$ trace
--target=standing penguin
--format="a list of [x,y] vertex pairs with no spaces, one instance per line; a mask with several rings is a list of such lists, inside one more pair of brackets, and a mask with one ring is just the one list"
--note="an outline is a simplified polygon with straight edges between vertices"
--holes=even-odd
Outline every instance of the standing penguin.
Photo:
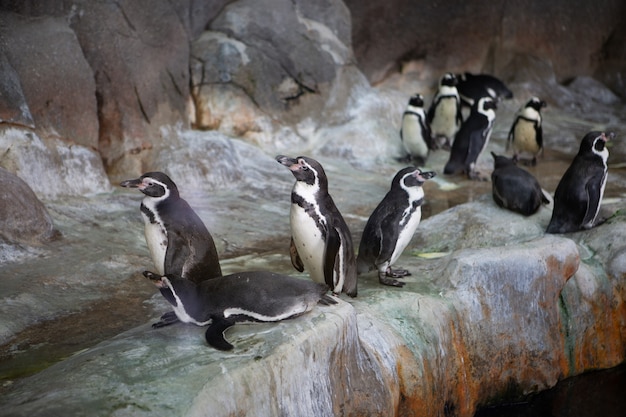
[[491,134],[495,118],[496,102],[490,97],[483,97],[476,102],[472,108],[469,116],[463,123],[459,131],[456,136],[451,150],[449,159],[444,168],[444,174],[452,174],[465,173],[471,179],[481,179],[478,173],[475,169],[476,162],[478,158],[487,145]]
[[[172,274],[189,280],[197,284],[204,280],[222,276],[217,251],[212,237],[202,221],[185,200],[181,198],[176,185],[167,175],[161,172],[149,172],[136,179],[126,180],[121,183],[121,187],[136,188],[145,195],[140,206],[140,211],[144,220],[146,241],[156,269],[160,275]],[[160,321],[154,324],[154,327],[161,327],[178,322],[176,315],[170,312],[162,316]],[[166,298],[171,295],[168,289],[164,288],[160,291]]]
[[279,163],[289,168],[296,179],[291,195],[290,223],[292,236],[290,251],[293,266],[300,272],[306,269],[314,281],[328,285],[336,295],[343,292],[354,298],[357,294],[357,278],[356,261],[352,239],[349,229],[328,191],[328,181],[321,164],[314,159],[302,156],[295,158],[280,155],[275,158]]
[[358,273],[365,273],[377,268],[380,283],[385,285],[402,287],[404,283],[394,279],[410,275],[409,271],[402,269],[392,269],[391,267],[406,248],[419,224],[421,217],[421,209],[424,199],[424,192],[422,186],[425,181],[435,176],[435,172],[424,172],[414,167],[408,167],[399,171],[394,177],[389,191],[373,212],[365,226],[359,248],[357,263]]
[[546,231],[548,233],[569,233],[593,227],[599,211],[606,183],[608,167],[607,162],[609,154],[605,144],[615,136],[612,132],[607,134],[603,132],[591,131],[582,140],[578,153],[561,179],[556,189],[554,197],[554,207],[551,219]]
[[492,152],[494,160],[494,169],[491,174],[492,184],[492,195],[495,202],[499,206],[524,215],[529,216],[537,212],[542,203],[547,204],[550,202],[543,192],[539,183],[533,175],[521,168],[517,166],[515,161],[506,157],[497,155]]
[[427,121],[430,127],[432,137],[436,143],[443,138],[443,147],[449,147],[456,134],[460,127],[463,120],[462,118],[460,98],[456,87],[458,82],[457,77],[451,73],[446,73],[440,80],[438,88],[427,114]]
[[329,305],[337,302],[326,294],[328,290],[326,285],[266,271],[253,271],[237,273],[222,277],[206,280],[198,284],[174,275],[163,276],[145,270],[143,275],[151,280],[161,291],[166,290],[171,296],[167,298],[183,322],[195,324],[199,326],[208,326],[205,335],[207,343],[217,349],[229,350],[234,347],[224,338],[224,331],[239,322],[275,322],[299,316],[313,309],[318,303]]
[[473,74],[466,72],[462,74],[457,74],[458,82],[457,88],[462,104],[471,108],[476,101],[483,97],[489,96],[498,102],[502,99],[509,99],[513,97],[513,94],[500,79],[488,74]]
[[528,153],[532,156],[531,165],[536,165],[538,153],[543,152],[542,119],[540,111],[542,107],[546,107],[546,102],[536,97],[532,97],[523,108],[519,110],[508,134],[507,151],[512,144],[514,152],[513,158],[517,160],[519,155],[523,153]]
[[408,154],[410,160],[414,160],[418,166],[422,166],[425,162],[432,147],[432,141],[430,128],[427,122],[423,106],[424,103],[422,94],[415,94],[410,98],[407,106],[403,114],[400,135],[404,148]]

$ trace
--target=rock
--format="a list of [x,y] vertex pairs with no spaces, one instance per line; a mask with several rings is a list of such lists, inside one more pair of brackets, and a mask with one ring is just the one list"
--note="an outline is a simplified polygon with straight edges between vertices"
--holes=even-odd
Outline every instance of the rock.
[[10,91],[9,95],[0,94],[0,108],[13,108],[19,113],[0,115],[0,119],[34,129],[41,138],[58,138],[94,149],[98,147],[98,119],[95,93],[96,89],[92,71],[84,56],[77,38],[64,19],[52,17],[31,18],[4,12],[0,17],[0,77],[3,81],[0,91]]
[[[76,415],[87,409],[106,415],[116,413],[158,415],[165,413],[181,415],[238,415],[252,409],[259,415],[287,414],[328,416],[342,414],[410,415],[414,414],[472,416],[478,406],[498,400],[513,400],[554,385],[559,380],[594,368],[611,366],[624,360],[624,345],[615,332],[623,321],[624,277],[607,279],[601,272],[605,261],[622,248],[616,246],[599,257],[593,249],[605,239],[610,244],[624,240],[626,217],[619,214],[598,228],[565,236],[527,234],[521,241],[505,237],[489,245],[497,229],[504,231],[516,222],[515,230],[544,221],[542,213],[529,218],[497,208],[493,202],[479,201],[425,220],[420,227],[435,240],[442,232],[438,225],[452,215],[462,219],[469,211],[487,212],[486,216],[466,220],[493,231],[473,238],[479,249],[456,249],[440,259],[426,259],[405,254],[399,261],[413,272],[403,290],[380,286],[374,273],[361,277],[359,298],[333,306],[321,306],[298,318],[279,323],[234,326],[226,336],[235,343],[235,351],[225,353],[207,347],[203,339],[204,330],[192,325],[181,325],[153,331],[147,323],[73,356],[34,375],[6,386],[0,395],[4,412],[11,416],[60,414]],[[273,268],[289,267],[287,258],[284,263],[272,261]],[[470,230],[458,239],[469,238]]]
[[192,90],[196,107],[194,125],[201,129],[218,129],[224,133],[237,135],[274,150],[289,148],[307,138],[311,124],[315,128],[338,124],[348,119],[353,89],[368,87],[368,83],[356,68],[350,42],[350,16],[342,2],[331,0],[322,4],[307,2],[282,1],[281,6],[274,2],[240,1],[229,4],[209,25],[209,29],[192,43]]
[[5,169],[0,168],[0,183],[3,191],[0,195],[0,238],[10,243],[41,244],[60,237],[59,231],[55,228],[51,217],[44,205],[25,182]]
[[0,166],[15,174],[25,181],[40,198],[57,198],[61,196],[78,195],[89,195],[110,192],[111,186],[98,154],[91,149],[78,145],[72,145],[57,139],[50,138],[45,141],[30,130],[0,126]]
[[113,182],[142,174],[141,164],[146,152],[161,145],[159,132],[162,126],[188,126],[187,108],[189,93],[189,76],[188,67],[189,53],[187,33],[170,2],[165,0],[151,1],[130,1],[118,2],[113,0],[95,3],[84,1],[73,5],[70,15],[70,26],[74,30],[95,77],[100,127],[98,148]]
[[[345,0],[352,16],[353,32],[353,47],[361,69],[372,83],[378,82],[405,62],[424,59],[439,75],[447,71],[491,72],[497,75],[516,54],[530,55],[551,62],[556,70],[557,80],[562,81],[580,75],[607,74],[616,86],[623,75],[624,50],[622,46],[626,32],[620,28],[619,18],[624,12],[624,5],[611,2],[592,4],[583,1],[571,2],[561,0],[541,8],[534,2],[513,3],[502,1],[485,6],[477,3],[470,4],[461,1],[434,4],[426,1],[417,2],[406,0],[392,3],[372,2],[363,3],[357,0]],[[585,32],[585,36],[575,36],[589,21],[594,21],[594,28]],[[560,17],[558,25],[541,17],[557,13]],[[605,59],[608,66],[602,66]]]

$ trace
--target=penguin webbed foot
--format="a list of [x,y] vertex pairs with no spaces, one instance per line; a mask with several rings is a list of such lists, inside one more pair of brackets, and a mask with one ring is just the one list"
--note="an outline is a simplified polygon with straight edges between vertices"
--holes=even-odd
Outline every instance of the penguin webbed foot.
[[212,322],[208,327],[205,334],[205,338],[208,344],[213,347],[219,350],[225,351],[232,350],[234,346],[227,341],[224,336],[224,333],[227,329],[235,324],[235,321],[231,320],[221,317],[212,317]]
[[[387,270],[378,274],[380,284],[388,286],[402,287],[406,284],[394,278],[401,278],[405,276],[410,275],[407,270],[393,270],[389,267]],[[398,272],[405,271],[406,274],[397,273],[399,274],[393,274],[397,271]]]
[[396,278],[400,278],[408,276],[412,274],[408,271],[409,270],[397,268],[399,269],[394,269],[388,268],[385,274],[387,277]]
[[157,329],[155,328],[160,328],[168,326],[179,322],[180,321],[173,310],[169,312],[165,313],[161,316],[159,321],[155,323],[152,324],[152,328]]

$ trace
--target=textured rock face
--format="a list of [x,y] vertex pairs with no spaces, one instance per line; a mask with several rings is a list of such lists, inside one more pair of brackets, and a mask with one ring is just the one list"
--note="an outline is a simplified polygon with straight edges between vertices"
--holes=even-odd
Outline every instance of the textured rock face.
[[2,79],[0,90],[9,94],[0,94],[0,120],[14,124],[36,129],[42,137],[58,137],[86,147],[97,148],[98,142],[98,119],[95,93],[96,89],[91,69],[85,58],[75,34],[64,19],[51,17],[30,18],[10,13],[0,14],[0,64]]
[[623,92],[623,81],[619,81],[626,58],[624,49],[616,46],[624,41],[624,33],[619,22],[626,10],[624,4],[616,0],[597,3],[562,1],[546,3],[529,1],[515,2],[502,1],[490,3],[488,8],[484,4],[459,1],[439,3],[398,0],[390,2],[361,2],[357,0],[345,0],[353,16],[353,44],[359,66],[372,82],[380,81],[390,72],[413,60],[423,60],[438,73],[461,70],[482,71],[498,74],[518,57],[526,55],[551,62],[560,82],[579,75],[595,75],[606,81],[617,91]]
[[[623,361],[624,338],[614,333],[626,319],[624,277],[598,273],[607,258],[624,251],[625,216],[619,215],[595,230],[567,236],[530,236],[523,242],[476,249],[453,250],[450,255],[434,260],[405,255],[401,262],[413,272],[403,290],[379,286],[376,275],[362,277],[359,298],[330,307],[319,306],[307,315],[278,324],[238,325],[226,334],[235,345],[234,352],[224,353],[208,348],[203,340],[203,330],[188,324],[153,331],[147,325],[136,328],[12,385],[1,397],[7,415],[109,415],[120,410],[131,415],[238,415],[254,409],[256,415],[388,415],[472,416],[478,406],[497,399],[511,399],[552,386],[560,379],[591,368],[611,366]],[[473,204],[496,220],[492,228],[505,227],[512,220],[490,200]],[[613,248],[604,255],[594,255],[584,249],[595,247],[600,234]],[[436,215],[423,223],[424,232],[436,236],[438,219]],[[543,217],[514,217],[525,224],[545,222]]]

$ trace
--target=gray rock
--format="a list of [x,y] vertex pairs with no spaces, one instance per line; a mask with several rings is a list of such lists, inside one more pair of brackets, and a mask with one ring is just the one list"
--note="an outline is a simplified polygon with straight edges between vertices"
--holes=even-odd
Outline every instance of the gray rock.
[[7,126],[0,126],[0,166],[17,175],[28,184],[37,195],[41,198],[55,199],[61,196],[78,195],[90,195],[112,191],[111,187],[100,157],[94,150],[78,145],[72,145],[58,139],[50,138],[43,140],[29,129],[23,129]]
[[83,56],[83,51],[74,32],[70,28],[66,20],[53,17],[30,18],[10,13],[2,13],[0,19],[0,76],[3,80],[1,91],[10,91],[9,96],[0,95],[0,107],[19,108],[19,115],[0,116],[7,121],[34,128],[41,137],[56,137],[84,146],[94,148],[98,147],[98,119],[95,93],[96,89],[91,68]]
[[55,228],[51,217],[43,203],[39,200],[31,189],[23,180],[4,169],[0,167],[0,183],[2,190],[0,194],[0,237],[6,241],[12,243],[41,244],[61,236],[59,231]]

